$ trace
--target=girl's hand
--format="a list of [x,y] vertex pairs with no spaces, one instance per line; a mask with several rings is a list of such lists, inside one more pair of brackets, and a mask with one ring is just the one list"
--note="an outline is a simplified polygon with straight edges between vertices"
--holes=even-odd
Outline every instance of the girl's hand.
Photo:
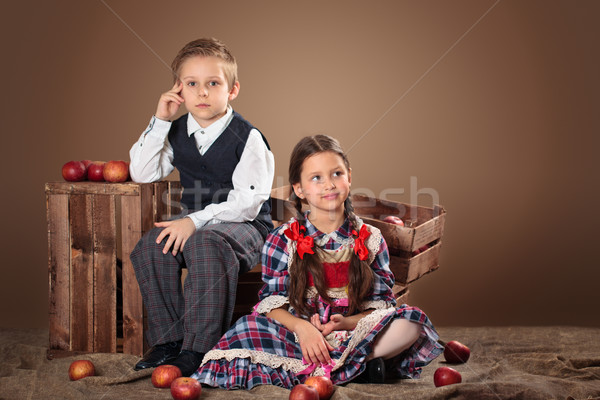
[[172,245],[172,253],[174,257],[178,251],[182,251],[187,239],[197,230],[194,223],[190,218],[184,217],[183,218],[171,221],[161,222],[155,223],[155,226],[164,228],[157,238],[156,243],[159,244],[167,235],[169,236],[163,249],[163,254],[167,254]]
[[327,323],[323,324],[321,322],[318,314],[314,314],[311,318],[311,323],[320,331],[323,336],[326,336],[333,331],[344,330],[349,330],[346,323],[346,318],[341,314],[336,314],[332,315]]
[[331,362],[329,351],[333,351],[334,349],[324,338],[320,331],[311,323],[304,321],[297,326],[295,331],[298,336],[303,356],[306,362],[325,365]]
[[180,106],[184,101],[183,97],[179,96],[183,88],[183,84],[180,80],[174,84],[171,90],[162,94],[159,100],[155,116],[160,119],[166,121],[171,119],[177,112]]

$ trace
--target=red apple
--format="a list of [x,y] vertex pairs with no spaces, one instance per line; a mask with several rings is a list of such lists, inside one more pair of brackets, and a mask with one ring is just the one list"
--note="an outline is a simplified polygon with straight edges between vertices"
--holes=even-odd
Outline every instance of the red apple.
[[104,169],[103,178],[108,182],[123,182],[127,180],[129,176],[129,170],[128,163],[121,160],[115,161],[110,161],[105,164]]
[[470,349],[466,345],[454,340],[446,343],[444,350],[444,354],[445,360],[449,363],[466,363],[470,356]]
[[87,169],[90,163],[91,165],[92,161],[90,160],[82,160],[81,162],[83,163],[86,168]]
[[106,163],[102,161],[94,161],[89,164],[87,168],[87,174],[88,180],[93,181],[100,182],[104,181],[104,175],[103,177],[104,168]]
[[296,384],[292,389],[289,396],[289,400],[319,400],[319,394],[315,388],[306,384]]
[[84,164],[80,161],[69,161],[63,165],[62,170],[62,174],[63,178],[67,181],[74,182],[81,181],[86,179],[86,169]]
[[170,388],[173,399],[178,400],[194,400],[199,398],[201,393],[201,384],[196,380],[192,378],[186,377],[179,377],[173,381]]
[[156,368],[153,372],[151,378],[152,383],[154,387],[159,388],[166,388],[170,387],[173,381],[183,375],[178,367],[171,365],[161,365]]
[[328,378],[324,376],[311,376],[306,379],[305,384],[314,387],[317,391],[319,396],[319,400],[327,400],[333,395],[334,389],[332,381]]
[[69,369],[69,378],[73,381],[81,379],[88,376],[95,376],[95,368],[92,362],[88,360],[76,360],[71,363]]
[[412,256],[415,256],[423,252],[424,252],[429,249],[429,245],[425,245],[423,246],[422,246],[412,252]]
[[447,367],[440,367],[435,371],[434,376],[434,385],[437,387],[459,383],[461,383],[462,379],[461,374],[453,368]]
[[383,221],[388,223],[397,225],[402,226],[404,226],[404,223],[401,218],[391,215],[390,216],[386,216],[383,220]]

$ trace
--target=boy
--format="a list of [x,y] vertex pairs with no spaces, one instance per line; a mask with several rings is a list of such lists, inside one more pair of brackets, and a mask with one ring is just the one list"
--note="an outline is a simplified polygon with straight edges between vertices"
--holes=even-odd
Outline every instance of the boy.
[[[187,215],[178,219],[157,223],[155,228],[143,237],[130,255],[148,316],[147,340],[151,348],[135,366],[137,370],[169,364],[178,366],[184,376],[189,376],[198,368],[205,352],[211,349],[230,325],[234,306],[238,275],[246,272],[259,262],[264,239],[273,226],[270,216],[270,191],[274,173],[274,159],[267,142],[260,132],[233,110],[229,104],[239,93],[236,61],[224,44],[215,39],[199,39],[189,43],[180,50],[172,63],[175,85],[161,96],[149,126],[130,150],[130,174],[135,182],[153,182],[164,178],[177,167],[184,190],[181,203]],[[170,123],[182,103],[188,113]],[[181,286],[181,268],[188,268],[183,293]]]

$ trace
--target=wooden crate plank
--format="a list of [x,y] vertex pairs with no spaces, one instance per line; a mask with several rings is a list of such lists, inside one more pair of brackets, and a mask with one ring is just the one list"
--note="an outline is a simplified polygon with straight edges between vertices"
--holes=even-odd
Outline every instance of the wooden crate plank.
[[[162,193],[168,189],[168,185],[166,181],[162,181],[140,186],[140,192],[139,203],[138,207],[141,207],[140,213],[141,221],[141,233],[140,238],[154,227],[155,222],[161,221],[160,215],[165,212],[167,207],[162,206]],[[135,343],[134,348],[141,346],[143,354],[146,350],[146,344],[143,333],[147,328],[147,319],[145,314],[145,310],[139,289],[139,285],[137,285],[137,280],[134,281],[137,288],[135,296],[140,296],[132,299],[141,304],[142,320],[141,325],[136,324],[136,328],[132,332],[132,338],[130,343]],[[129,252],[125,256],[129,259]]]
[[414,281],[426,274],[435,270],[439,267],[439,257],[441,245],[441,242],[439,242],[425,251],[412,258],[409,268],[406,282],[409,283]]
[[141,222],[141,235],[145,234],[153,228],[156,220],[155,213],[156,211],[154,197],[154,183],[149,185],[144,185],[140,187],[140,195],[137,199],[137,205]]
[[152,212],[153,222],[157,222],[167,220],[169,219],[170,209],[170,204],[168,204],[169,189],[169,185],[167,181],[154,182],[153,185],[154,193],[152,198],[154,211]]
[[46,191],[55,194],[97,194],[120,195],[124,195],[137,196],[139,193],[139,188],[145,184],[141,184],[132,182],[116,183],[83,181],[74,183],[70,182],[51,182],[45,184]]
[[46,193],[47,204],[49,275],[49,349],[69,350],[70,346],[70,256],[69,221],[68,217],[69,211],[69,196],[64,194],[56,194]]
[[445,219],[445,213],[443,213],[433,218],[416,227],[415,230],[415,234],[413,246],[413,250],[417,249],[438,239],[442,237],[444,227]]
[[409,264],[410,264],[409,259],[402,257],[390,256],[390,268],[393,274],[394,274],[395,282],[400,285],[406,285],[408,276]]
[[122,243],[122,282],[123,304],[123,352],[141,356],[143,353],[143,308],[142,299],[129,255],[141,237],[142,235],[142,203],[140,197],[125,196],[121,196],[121,221]]
[[70,350],[83,351],[93,351],[93,252],[91,219],[92,195],[72,194],[70,198],[69,211],[69,218],[71,237],[70,243],[71,253],[71,272],[70,281],[71,295],[70,310],[71,318],[70,322],[71,342]]
[[163,181],[154,183],[155,187],[154,192],[155,211],[154,212],[154,222],[164,221],[169,220],[181,215],[181,204],[180,202],[182,193],[181,184],[177,181]]
[[394,274],[396,282],[401,285],[406,285],[418,279],[424,275],[439,268],[439,259],[441,244],[440,240],[431,247],[418,255],[412,256],[408,253],[404,256],[390,256],[390,268]]
[[176,216],[181,215],[182,209],[181,205],[181,201],[183,189],[179,181],[168,181],[169,192],[168,193],[168,200],[167,202],[170,206],[170,210],[168,215],[168,219],[171,219]]
[[94,308],[94,352],[116,352],[117,341],[116,336],[117,329],[116,324],[117,319],[116,312],[116,286],[117,282],[116,275],[116,228],[115,195],[94,195],[92,215],[94,251],[94,294],[93,300]]

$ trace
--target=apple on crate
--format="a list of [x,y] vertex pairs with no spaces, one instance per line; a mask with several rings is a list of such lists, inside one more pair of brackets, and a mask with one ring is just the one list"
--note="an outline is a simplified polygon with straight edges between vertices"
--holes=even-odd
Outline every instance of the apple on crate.
[[93,161],[88,164],[87,169],[87,174],[88,180],[98,182],[102,182],[105,180],[103,175],[104,169],[106,163],[103,161]]
[[428,245],[424,245],[418,248],[418,249],[413,251],[412,254],[414,256],[418,255],[419,254],[424,252],[430,248],[430,246]]
[[129,166],[127,162],[120,160],[114,160],[106,163],[104,167],[103,177],[105,181],[114,183],[119,182],[125,182],[129,177]]
[[195,379],[187,377],[179,377],[172,382],[170,388],[171,394],[174,400],[195,400],[199,398],[201,393],[201,384]]
[[70,380],[75,381],[86,377],[95,375],[95,369],[94,365],[91,361],[87,360],[76,360],[71,363],[68,372]]
[[69,161],[63,165],[62,170],[62,175],[65,180],[71,182],[75,182],[82,181],[86,179],[86,168],[84,163],[80,161]]
[[402,226],[404,226],[404,223],[402,219],[397,216],[391,215],[384,217],[383,221],[392,224]]

